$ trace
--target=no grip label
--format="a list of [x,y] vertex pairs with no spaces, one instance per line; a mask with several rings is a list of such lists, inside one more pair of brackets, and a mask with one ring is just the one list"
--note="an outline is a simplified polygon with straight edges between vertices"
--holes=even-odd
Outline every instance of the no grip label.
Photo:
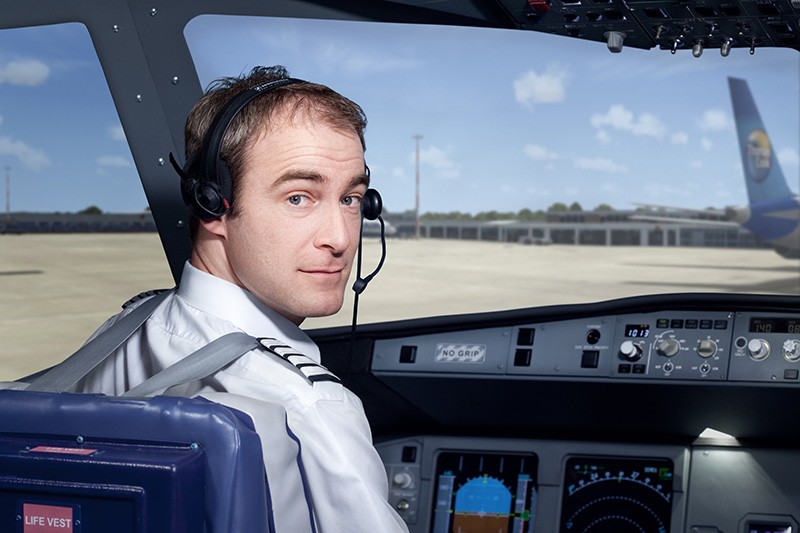
[[437,344],[436,351],[435,361],[445,363],[458,363],[481,364],[486,361],[486,345],[474,344]]

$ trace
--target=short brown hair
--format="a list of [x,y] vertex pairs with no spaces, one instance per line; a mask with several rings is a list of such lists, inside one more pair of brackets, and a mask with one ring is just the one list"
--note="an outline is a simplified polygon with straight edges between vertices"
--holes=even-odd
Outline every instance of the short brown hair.
[[[235,199],[239,189],[237,177],[243,169],[245,153],[260,131],[266,129],[275,111],[287,108],[292,116],[301,111],[310,112],[335,128],[356,132],[361,142],[362,148],[366,149],[364,136],[367,120],[362,108],[357,104],[324,85],[302,81],[267,91],[246,105],[232,120],[221,143],[219,157],[226,162],[232,179],[231,213],[235,214]],[[211,83],[204,94],[191,110],[187,119],[184,132],[186,161],[196,158],[201,150],[204,138],[217,114],[234,96],[248,89],[273,81],[289,78],[287,70],[281,66],[264,67],[259,65],[245,75],[220,78]],[[195,217],[190,218],[190,235],[193,243],[198,223]]]

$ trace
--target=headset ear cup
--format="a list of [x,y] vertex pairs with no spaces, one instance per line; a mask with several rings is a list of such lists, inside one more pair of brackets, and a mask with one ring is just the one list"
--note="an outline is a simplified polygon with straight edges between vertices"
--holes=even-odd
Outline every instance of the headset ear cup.
[[215,184],[207,183],[201,184],[195,181],[193,204],[195,208],[195,215],[202,220],[212,220],[223,216],[227,210],[227,203]]
[[376,189],[367,189],[362,200],[362,216],[368,220],[376,220],[381,215],[382,209],[382,198]]
[[232,195],[232,174],[226,161],[220,158],[217,161],[217,182],[213,184],[216,186],[216,190],[221,194],[222,198],[229,208],[230,206]]
[[184,203],[193,215],[202,220],[209,221],[223,216],[229,208],[229,204],[226,200],[226,196],[220,192],[217,185],[197,178],[198,169],[196,164],[198,160],[196,156],[189,157],[184,168],[179,166],[170,152],[170,161],[181,178],[181,192]]

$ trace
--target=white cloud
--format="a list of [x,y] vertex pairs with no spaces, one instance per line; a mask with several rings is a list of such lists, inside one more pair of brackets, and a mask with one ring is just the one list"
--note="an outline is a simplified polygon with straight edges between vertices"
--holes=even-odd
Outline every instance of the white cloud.
[[444,151],[436,147],[431,147],[420,151],[420,162],[428,165],[434,168],[438,177],[447,178],[457,178],[461,174],[457,164],[451,160],[448,154]]
[[704,136],[701,140],[701,145],[704,150],[709,151],[713,148],[713,143],[709,138],[705,137]]
[[800,156],[798,153],[798,151],[792,148],[782,148],[776,155],[781,165],[786,166],[800,166]]
[[40,170],[50,165],[50,160],[43,151],[31,147],[22,141],[14,140],[8,137],[0,137],[0,155],[7,155],[15,157],[25,166],[35,170]]
[[550,190],[538,187],[528,187],[525,191],[526,194],[536,197],[540,197],[549,198],[553,196],[552,192]]
[[577,158],[575,161],[575,167],[580,169],[613,173],[627,173],[628,169],[626,166],[618,164],[609,159],[603,158]]
[[689,141],[689,137],[687,133],[683,132],[676,132],[670,135],[670,140],[672,144],[677,144],[686,145]]
[[12,61],[4,65],[0,65],[0,84],[7,83],[14,85],[33,86],[41,85],[49,77],[50,71],[49,67],[43,63],[37,60],[21,60],[17,61]]
[[96,164],[101,167],[112,168],[129,168],[131,165],[129,160],[123,157],[119,156],[101,156],[96,159]]
[[646,197],[659,199],[663,201],[663,198],[671,197],[680,198],[697,196],[699,193],[697,183],[672,183],[657,181],[655,182],[647,182],[643,183],[643,187]]
[[540,145],[533,144],[529,144],[524,147],[523,152],[530,158],[535,161],[549,161],[559,159],[559,155],[556,153]]
[[123,129],[121,125],[116,125],[108,128],[108,133],[111,139],[118,141],[126,141],[126,137]]
[[607,131],[604,129],[598,129],[595,136],[601,144],[608,144],[611,142],[611,138]]
[[619,184],[615,182],[612,182],[606,181],[601,183],[599,187],[601,191],[608,192],[618,192],[619,190]]
[[701,160],[693,160],[689,162],[689,166],[692,168],[699,169],[704,167],[704,162]]
[[562,102],[565,98],[565,89],[566,73],[557,67],[550,67],[547,72],[540,74],[533,71],[529,71],[513,82],[516,101],[532,109],[535,104],[552,103]]
[[706,131],[722,131],[730,129],[733,127],[733,123],[726,113],[722,110],[716,109],[712,109],[704,112],[697,123],[701,130]]
[[330,72],[341,70],[353,75],[369,75],[381,72],[392,72],[400,70],[408,70],[421,64],[417,60],[380,53],[378,49],[370,50],[342,45],[341,43],[332,43],[324,46],[309,55],[319,66],[323,71]]
[[396,166],[391,169],[390,174],[393,178],[404,178],[406,175],[404,167]]
[[608,112],[604,114],[593,114],[591,118],[591,124],[596,128],[611,127],[618,130],[627,131],[637,136],[645,136],[660,137],[665,134],[666,129],[658,118],[651,114],[647,113],[643,113],[637,118],[634,113],[620,104],[615,104],[610,107]]

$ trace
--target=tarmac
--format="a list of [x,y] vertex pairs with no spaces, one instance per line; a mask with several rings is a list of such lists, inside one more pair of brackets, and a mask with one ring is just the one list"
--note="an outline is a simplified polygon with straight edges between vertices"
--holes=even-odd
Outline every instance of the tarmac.
[[[800,294],[800,261],[784,259],[769,249],[749,249],[548,245],[538,246],[480,241],[389,239],[386,264],[359,299],[359,323],[597,301],[642,294],[681,292],[731,292]],[[0,380],[13,380],[59,362],[80,347],[87,337],[127,300],[142,291],[174,286],[159,238],[155,233],[129,234],[52,234],[0,235]],[[342,310],[333,317],[306,320],[304,329],[351,324],[353,295],[349,290]],[[378,263],[380,247],[377,239],[365,241],[362,276],[371,272]]]

